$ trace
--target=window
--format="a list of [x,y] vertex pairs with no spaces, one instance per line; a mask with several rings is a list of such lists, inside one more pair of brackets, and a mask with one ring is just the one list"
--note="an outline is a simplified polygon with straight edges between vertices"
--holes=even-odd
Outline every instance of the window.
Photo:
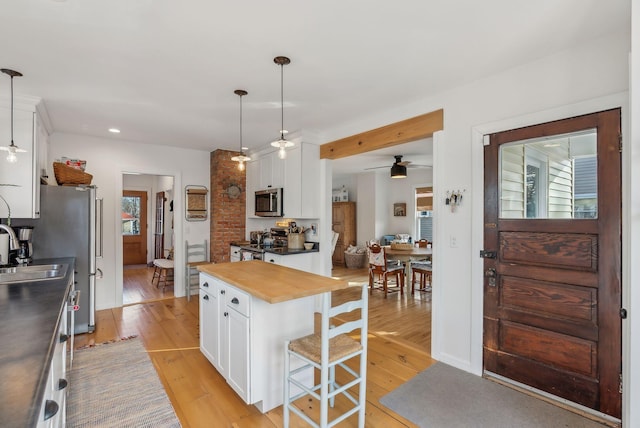
[[140,235],[140,212],[141,202],[140,197],[130,196],[124,196],[122,199],[122,235]]
[[432,187],[418,187],[415,192],[416,204],[416,240],[425,239],[431,242],[433,241],[432,237],[433,223],[433,192]]
[[499,175],[500,187],[500,218],[528,218],[532,219],[555,218],[597,218],[597,130],[592,129],[578,132],[520,141],[500,145]]

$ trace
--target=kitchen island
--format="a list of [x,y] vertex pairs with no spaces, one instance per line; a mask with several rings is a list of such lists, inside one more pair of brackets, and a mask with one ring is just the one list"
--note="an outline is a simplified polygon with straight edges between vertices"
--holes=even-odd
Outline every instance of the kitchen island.
[[[314,331],[314,313],[316,308],[320,308],[319,298],[331,299],[331,291],[348,288],[347,282],[257,260],[240,263],[226,263],[200,265],[200,346],[203,353],[241,398],[248,404],[254,404],[263,413],[283,403],[284,344],[285,340],[308,335]],[[313,373],[308,373],[308,382],[312,381]]]

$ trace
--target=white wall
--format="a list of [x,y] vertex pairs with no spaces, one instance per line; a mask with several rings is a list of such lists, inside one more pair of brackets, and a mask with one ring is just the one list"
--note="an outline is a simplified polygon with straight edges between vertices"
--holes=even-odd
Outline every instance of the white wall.
[[[444,132],[434,136],[434,208],[435,222],[433,319],[432,324],[432,354],[434,358],[479,375],[482,369],[482,271],[478,252],[482,245],[483,187],[482,139],[473,138],[476,132],[501,125],[508,129],[586,113],[585,109],[600,110],[621,106],[625,117],[629,114],[627,109],[629,34],[619,33],[602,38],[561,53],[527,64],[420,101],[326,131],[327,141],[331,141],[441,108],[444,109]],[[464,202],[454,214],[445,208],[444,201],[447,189],[466,189]],[[640,374],[636,373],[623,381],[637,392]],[[640,254],[625,252],[623,263],[638,259]],[[629,426],[640,426],[638,416],[624,422]],[[627,277],[622,285],[628,292],[630,283]],[[456,237],[457,247],[450,246],[451,237]],[[637,295],[632,303],[640,311]],[[629,178],[624,178],[623,186],[630,186]],[[622,338],[625,343],[630,342],[628,333]],[[629,157],[629,152],[623,152],[623,157]],[[359,189],[359,201],[363,197]],[[635,159],[636,168],[640,161]]]
[[[120,199],[123,188],[122,174],[128,172],[158,175],[173,176],[175,181],[174,209],[176,214],[174,225],[177,244],[175,258],[176,267],[184,264],[183,254],[179,250],[185,239],[196,242],[209,237],[209,221],[201,222],[186,222],[183,215],[184,197],[182,190],[187,184],[209,186],[209,152],[154,145],[146,145],[123,141],[60,133],[53,133],[50,139],[49,158],[51,163],[56,158],[63,156],[85,159],[87,163],[87,172],[94,176],[92,184],[98,186],[98,196],[104,199],[104,257],[96,262],[105,275],[97,284],[96,304],[97,310],[122,306],[122,237],[120,233]],[[184,282],[179,269],[176,273],[175,290],[176,295],[184,295]]]
[[631,121],[630,138],[624,138],[623,191],[623,231],[623,254],[629,254],[623,259],[624,263],[623,277],[627,286],[623,287],[623,304],[629,312],[628,322],[623,322],[623,368],[624,390],[623,418],[627,427],[640,426],[640,394],[640,315],[634,312],[640,310],[640,263],[628,263],[629,259],[635,261],[640,259],[640,182],[640,121],[637,116],[640,111],[640,4],[636,1],[632,1],[632,33],[631,78],[631,95],[630,100],[631,112],[628,116],[636,118]]
[[340,176],[332,177],[332,191],[340,190],[344,187],[348,192],[349,201],[357,202],[358,198],[357,185],[357,174],[352,174],[348,175],[344,175]]
[[[416,186],[425,184],[430,185],[432,181],[432,169],[408,169],[407,178],[403,179],[391,179],[386,173],[384,175],[387,186],[387,204],[388,220],[384,234],[397,234],[401,233],[410,234],[414,239],[416,235],[415,226],[416,222],[415,191]],[[406,203],[406,216],[395,216],[393,210],[393,203]]]

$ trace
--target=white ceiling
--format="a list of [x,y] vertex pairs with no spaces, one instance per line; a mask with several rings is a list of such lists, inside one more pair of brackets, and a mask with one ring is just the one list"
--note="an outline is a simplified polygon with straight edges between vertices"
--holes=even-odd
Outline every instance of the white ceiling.
[[[294,0],[244,1],[198,0],[2,0],[0,11],[0,67],[18,70],[25,76],[14,80],[15,94],[42,97],[47,107],[54,132],[65,132],[206,150],[239,148],[239,99],[232,91],[240,88],[249,91],[243,99],[244,145],[254,150],[278,138],[280,126],[280,69],[272,60],[277,55],[290,56],[292,63],[284,68],[284,126],[292,132],[303,130],[319,133],[371,114],[429,97],[433,94],[551,54],[593,38],[630,28],[630,0],[407,0],[399,1],[343,0],[307,1]],[[409,147],[391,150],[381,164],[392,164],[394,154],[411,155]],[[9,77],[0,74],[0,96],[8,97]],[[112,126],[122,130],[116,137],[106,131]]]

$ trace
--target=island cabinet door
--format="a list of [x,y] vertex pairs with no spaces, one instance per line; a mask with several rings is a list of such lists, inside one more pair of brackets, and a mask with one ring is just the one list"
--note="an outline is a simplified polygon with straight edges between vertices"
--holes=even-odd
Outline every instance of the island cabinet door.
[[200,349],[204,356],[218,369],[219,365],[219,352],[220,348],[219,341],[219,306],[218,301],[217,288],[213,278],[206,275],[200,274],[200,303],[199,307],[200,313]]
[[249,318],[234,309],[227,307],[226,319],[229,342],[228,354],[229,356],[227,382],[245,402],[252,403],[250,391],[249,378]]

